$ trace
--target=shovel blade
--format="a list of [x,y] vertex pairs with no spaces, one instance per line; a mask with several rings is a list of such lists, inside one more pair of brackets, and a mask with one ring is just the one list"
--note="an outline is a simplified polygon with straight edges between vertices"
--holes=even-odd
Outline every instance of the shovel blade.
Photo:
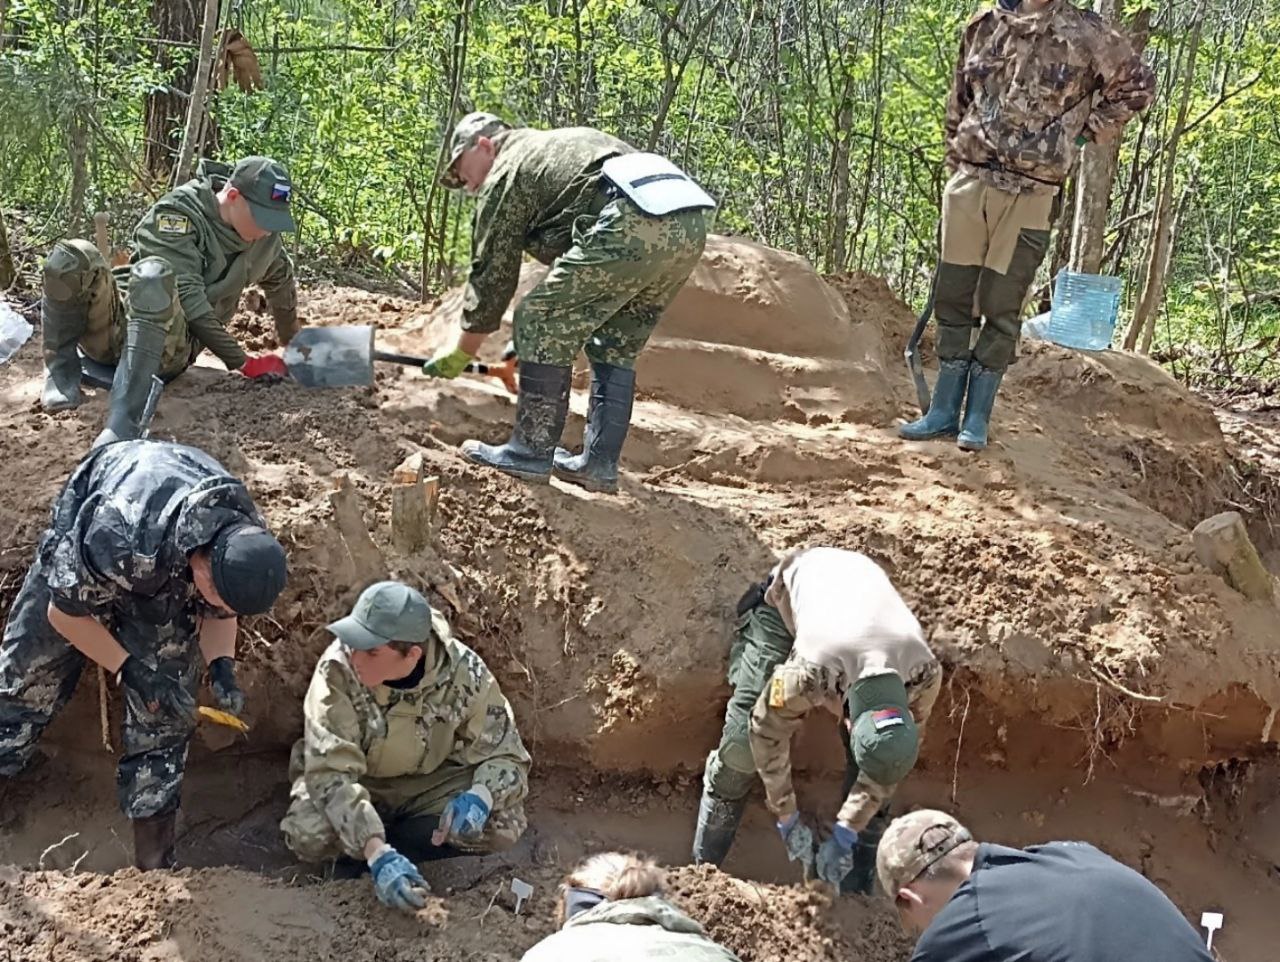
[[335,387],[368,386],[374,382],[373,361],[375,328],[369,324],[328,327],[304,327],[296,333],[282,354],[292,377],[305,387]]

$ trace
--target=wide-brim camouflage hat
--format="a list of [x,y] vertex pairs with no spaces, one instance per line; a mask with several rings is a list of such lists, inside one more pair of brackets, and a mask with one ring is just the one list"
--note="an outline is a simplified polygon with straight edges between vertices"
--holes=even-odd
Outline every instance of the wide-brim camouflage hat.
[[454,167],[459,157],[482,137],[491,137],[508,128],[508,124],[494,114],[479,111],[466,114],[456,125],[452,135],[449,160],[439,182],[448,189],[460,189],[463,184]]
[[972,841],[971,833],[951,815],[938,810],[923,809],[909,813],[894,820],[885,831],[879,843],[876,861],[877,875],[886,894],[892,899],[896,899],[899,890],[914,881],[925,871],[964,842]]

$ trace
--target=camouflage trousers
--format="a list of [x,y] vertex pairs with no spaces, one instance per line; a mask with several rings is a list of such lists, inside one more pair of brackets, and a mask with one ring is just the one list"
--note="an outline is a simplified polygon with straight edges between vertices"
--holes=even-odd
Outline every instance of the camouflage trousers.
[[[58,274],[55,279],[47,276],[45,294],[62,304],[74,303],[76,311],[84,311],[84,327],[79,339],[79,346],[88,357],[105,364],[115,365],[123,352],[129,310],[127,293],[130,267],[126,265],[112,269],[94,244],[84,239],[61,240],[58,245],[69,252],[76,266]],[[176,299],[167,326],[159,373],[163,379],[169,380],[186,370],[199,352],[199,345],[190,334],[183,311]]]
[[[72,696],[87,659],[51,626],[46,615],[51,595],[42,568],[38,563],[32,566],[12,607],[0,644],[0,776],[17,775],[31,759],[41,733]],[[124,815],[135,820],[177,810],[189,744],[196,720],[149,710],[137,694],[124,687],[123,753],[117,769],[117,795]],[[185,670],[177,666],[188,690],[195,694],[201,675],[197,637],[189,640]],[[175,666],[168,664],[165,668],[173,673]]]
[[514,338],[517,355],[526,362],[570,366],[581,349],[591,361],[630,369],[667,308],[700,260],[707,234],[706,211],[688,210],[657,217],[645,215],[626,197],[609,202],[596,217],[582,216],[573,227],[574,245],[554,262],[549,273],[521,302],[514,314]]
[[[472,842],[452,842],[442,850],[431,844],[430,836],[450,799],[472,787],[475,768],[451,766],[428,774],[391,779],[368,780],[361,783],[369,791],[376,811],[383,821],[388,843],[416,862],[444,855],[473,854],[502,851],[514,846],[527,828],[527,820],[522,802],[508,808],[497,808],[492,812],[480,837]],[[318,862],[339,858],[344,855],[342,843],[328,815],[310,795],[304,777],[294,779],[289,808],[280,825],[287,847],[303,862]]]

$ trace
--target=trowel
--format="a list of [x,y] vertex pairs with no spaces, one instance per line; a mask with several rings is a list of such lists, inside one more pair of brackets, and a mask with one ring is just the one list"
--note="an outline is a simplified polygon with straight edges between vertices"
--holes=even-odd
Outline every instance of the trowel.
[[[371,325],[349,325],[328,327],[304,327],[295,334],[283,353],[283,358],[292,377],[305,387],[334,387],[367,386],[374,382],[374,361],[421,368],[430,358],[381,351],[375,349],[376,328]],[[516,370],[517,360],[513,357],[500,364],[473,362],[466,367],[467,372],[493,377],[501,381],[510,393],[517,393]]]

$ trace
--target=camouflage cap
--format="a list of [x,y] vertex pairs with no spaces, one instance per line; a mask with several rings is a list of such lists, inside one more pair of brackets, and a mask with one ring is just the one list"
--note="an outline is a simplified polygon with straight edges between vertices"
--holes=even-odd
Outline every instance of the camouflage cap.
[[449,160],[439,182],[448,189],[459,189],[464,185],[454,170],[454,165],[463,152],[471,148],[482,137],[491,137],[511,126],[494,114],[476,111],[466,115],[456,124],[452,136]]
[[285,167],[269,157],[251,156],[238,161],[230,174],[229,183],[237,189],[250,205],[254,221],[261,229],[274,233],[296,231],[296,225],[290,210],[292,195],[292,182]]
[[847,696],[849,716],[852,720],[850,732],[850,744],[854,758],[862,774],[879,785],[893,787],[910,772],[918,756],[919,744],[918,730],[910,710],[905,686],[898,673],[887,671],[859,678],[850,688]]
[[431,637],[432,610],[426,598],[412,587],[396,581],[377,582],[365,589],[358,598],[350,615],[326,626],[343,644],[352,649],[366,651],[397,641],[423,644]]
[[887,828],[879,843],[876,860],[877,875],[884,891],[892,898],[896,899],[898,891],[915,880],[927,869],[964,842],[972,841],[971,833],[952,816],[942,811],[924,809],[909,813],[894,820]]

